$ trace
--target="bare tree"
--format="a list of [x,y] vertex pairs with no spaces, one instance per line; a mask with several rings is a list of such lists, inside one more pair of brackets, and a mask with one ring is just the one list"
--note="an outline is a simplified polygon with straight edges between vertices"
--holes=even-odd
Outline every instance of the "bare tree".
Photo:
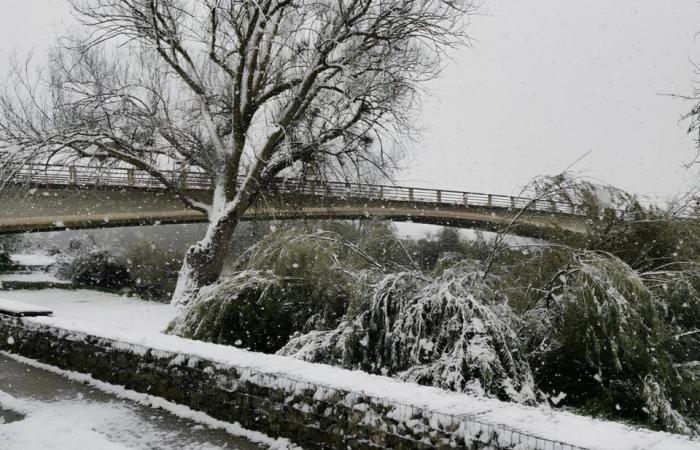
[[[385,144],[408,130],[422,83],[438,75],[445,49],[464,42],[465,19],[472,8],[471,0],[72,0],[74,11],[89,34],[85,38],[64,40],[51,55],[47,71],[16,69],[0,102],[0,166],[6,177],[26,163],[70,164],[100,157],[105,163],[131,166],[151,174],[189,206],[208,214],[209,224],[205,238],[188,250],[172,302],[187,303],[202,286],[215,281],[220,275],[226,247],[239,220],[264,186],[278,176],[313,174],[355,180],[372,167],[388,174],[395,160]],[[210,203],[197,202],[163,173],[172,167],[203,171],[213,179],[214,193]]]

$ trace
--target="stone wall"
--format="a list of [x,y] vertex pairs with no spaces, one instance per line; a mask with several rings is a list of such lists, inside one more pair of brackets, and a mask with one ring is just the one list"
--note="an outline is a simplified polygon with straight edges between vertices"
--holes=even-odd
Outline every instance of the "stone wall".
[[[528,436],[463,417],[445,415],[408,405],[403,405],[354,393],[243,368],[223,365],[190,355],[172,353],[43,325],[31,320],[0,315],[0,349],[68,370],[89,374],[96,379],[160,397],[205,413],[220,420],[240,423],[243,427],[275,437],[285,437],[302,446],[311,449],[334,448],[385,448],[408,449],[440,448],[493,449],[544,447],[528,440]],[[552,445],[545,448],[572,448]]]

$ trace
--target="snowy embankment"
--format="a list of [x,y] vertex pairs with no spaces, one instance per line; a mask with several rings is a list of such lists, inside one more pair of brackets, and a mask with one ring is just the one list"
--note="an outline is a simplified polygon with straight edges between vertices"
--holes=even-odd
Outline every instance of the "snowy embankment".
[[176,312],[168,305],[150,303],[110,294],[81,290],[77,291],[45,290],[2,292],[0,296],[13,300],[50,308],[55,312],[53,317],[24,319],[36,323],[102,337],[142,347],[189,355],[215,362],[334,389],[360,393],[392,403],[405,404],[448,415],[463,416],[466,421],[475,420],[496,425],[528,434],[593,450],[604,449],[633,450],[643,449],[660,450],[700,449],[700,443],[681,436],[639,429],[612,422],[589,418],[547,408],[533,408],[402,382],[387,378],[325,365],[309,363],[287,357],[249,352],[241,349],[185,339],[160,333]]

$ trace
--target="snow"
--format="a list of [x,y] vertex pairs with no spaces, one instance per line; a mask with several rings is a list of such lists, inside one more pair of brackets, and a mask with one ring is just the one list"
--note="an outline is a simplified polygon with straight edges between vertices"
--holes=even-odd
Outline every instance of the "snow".
[[[48,409],[41,408],[41,412],[31,415],[23,420],[6,424],[0,426],[0,438],[3,448],[10,449],[35,450],[71,450],[83,448],[88,449],[115,450],[125,450],[130,448],[111,441],[101,434],[77,422],[86,418],[77,408],[72,408],[65,403],[61,403],[61,413],[57,415],[57,409],[53,407]],[[94,421],[94,416],[89,418]]]
[[33,412],[34,408],[28,403],[24,401],[18,399],[0,390],[0,406],[7,410],[22,414],[29,414]]
[[[0,407],[27,414],[28,418],[20,422],[14,422],[15,427],[0,426],[0,442],[7,441],[18,444],[7,448],[35,449],[53,448],[71,450],[78,448],[141,448],[141,446],[115,447],[87,446],[75,445],[72,440],[65,441],[63,433],[83,435],[86,428],[93,430],[97,429],[114,428],[115,422],[136,421],[127,416],[119,405],[101,405],[77,401],[62,401],[54,403],[42,403],[38,405],[16,399],[0,390]],[[231,435],[245,438],[250,441],[274,449],[298,449],[285,438],[274,439],[262,433],[245,429],[236,423],[229,423],[215,419],[208,415],[154,396],[140,393],[97,380],[88,375],[64,370],[16,355],[0,352],[3,355],[21,363],[65,377],[72,381],[88,385],[110,395],[149,407],[165,411],[178,417],[192,421],[211,429],[220,429]],[[141,428],[140,432],[148,432],[142,423],[131,423],[124,427],[128,429]],[[48,436],[51,440],[34,442],[32,435],[37,433]],[[88,432],[87,437],[101,439],[110,445],[117,445],[105,439],[101,434],[94,436]],[[136,440],[142,444],[147,438],[134,433]],[[150,439],[158,440],[159,436],[149,436]],[[129,437],[120,433],[119,438]]]
[[26,254],[15,254],[11,255],[11,259],[14,263],[22,266],[39,267],[45,267],[50,265],[56,262],[56,256],[48,255],[37,253],[28,253]]
[[30,273],[13,273],[0,275],[0,285],[4,282],[14,282],[37,283],[70,284],[70,281],[59,279],[52,275],[45,272],[34,272]]
[[37,306],[22,302],[18,302],[1,298],[0,299],[0,313],[8,313],[14,315],[18,315],[22,316],[27,315],[48,315],[52,314],[52,311],[44,307]]
[[46,290],[19,290],[7,291],[0,293],[5,299],[52,309],[55,316],[60,316],[60,322],[63,328],[79,331],[81,326],[88,326],[98,334],[100,329],[109,330],[113,334],[142,331],[157,334],[165,328],[174,315],[174,309],[168,305],[154,302],[146,302],[134,297],[127,297],[109,293],[86,290],[44,289]]
[[67,291],[50,289],[39,291],[13,291],[2,294],[9,299],[41,306],[50,306],[54,311],[54,317],[23,318],[26,324],[46,325],[132,344],[135,352],[149,348],[196,357],[265,374],[270,374],[326,388],[360,393],[390,402],[420,407],[439,413],[459,416],[494,424],[552,440],[596,450],[615,448],[619,450],[681,450],[700,449],[700,443],[682,436],[634,428],[618,423],[590,418],[542,407],[528,407],[399,381],[385,377],[319,364],[310,363],[279,355],[265,355],[227,346],[190,340],[160,333],[177,310],[169,305],[155,304],[111,294],[87,291]]

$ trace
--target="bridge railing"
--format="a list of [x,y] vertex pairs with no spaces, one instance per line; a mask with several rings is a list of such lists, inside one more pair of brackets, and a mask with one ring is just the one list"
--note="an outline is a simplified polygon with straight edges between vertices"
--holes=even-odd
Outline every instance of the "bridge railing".
[[281,193],[294,193],[345,199],[358,199],[392,201],[433,204],[445,204],[457,206],[497,208],[518,210],[524,208],[545,212],[553,212],[561,214],[583,214],[583,208],[569,203],[548,200],[474,192],[422,188],[388,185],[374,185],[358,183],[349,183],[294,179],[290,180],[279,179],[271,189]]
[[[475,192],[433,189],[390,185],[334,182],[304,179],[289,179],[281,178],[265,188],[265,192],[274,193],[308,195],[344,199],[357,199],[419,203],[434,205],[443,204],[468,207],[481,207],[519,210],[524,208],[535,211],[579,215],[585,214],[583,207],[564,202],[515,196],[509,196]],[[13,175],[12,180],[16,182],[28,182],[40,184],[53,184],[126,187],[162,188],[163,184],[154,176],[143,170],[117,167],[106,169],[102,167],[50,165],[21,166]],[[212,178],[205,172],[184,171],[160,171],[169,182],[181,188],[196,190],[209,190],[213,188]]]

